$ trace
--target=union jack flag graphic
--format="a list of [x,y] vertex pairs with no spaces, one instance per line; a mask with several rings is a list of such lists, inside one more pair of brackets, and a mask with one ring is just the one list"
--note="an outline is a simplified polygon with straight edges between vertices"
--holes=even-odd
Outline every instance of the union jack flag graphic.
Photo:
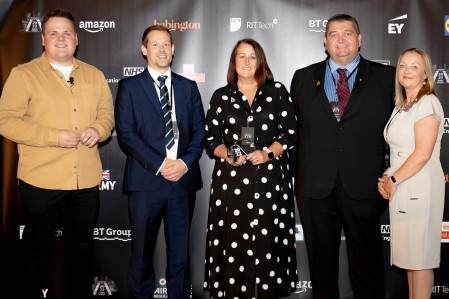
[[103,170],[102,175],[102,180],[105,181],[105,180],[108,181],[110,180],[110,170]]

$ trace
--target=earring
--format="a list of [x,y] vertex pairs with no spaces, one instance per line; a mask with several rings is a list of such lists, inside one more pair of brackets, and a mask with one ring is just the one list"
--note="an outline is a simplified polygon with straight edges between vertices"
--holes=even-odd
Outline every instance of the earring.
[[423,85],[426,85],[427,84],[426,81],[423,81]]

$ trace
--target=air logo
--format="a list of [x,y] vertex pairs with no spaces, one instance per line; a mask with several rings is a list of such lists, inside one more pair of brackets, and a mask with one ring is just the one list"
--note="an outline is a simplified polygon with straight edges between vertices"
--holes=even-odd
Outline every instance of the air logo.
[[402,32],[402,30],[405,24],[403,23],[395,23],[397,22],[392,23],[390,22],[395,21],[403,20],[407,19],[407,14],[389,20],[390,23],[388,23],[388,34],[401,34]]

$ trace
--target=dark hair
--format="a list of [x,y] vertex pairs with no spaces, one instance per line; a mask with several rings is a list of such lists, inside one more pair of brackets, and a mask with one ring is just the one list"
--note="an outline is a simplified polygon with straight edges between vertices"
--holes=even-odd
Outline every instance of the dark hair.
[[254,40],[249,38],[244,38],[246,39],[239,40],[234,47],[231,54],[227,75],[227,80],[229,84],[236,84],[238,79],[236,68],[235,60],[237,55],[237,51],[238,47],[242,44],[247,44],[253,47],[257,58],[257,63],[255,77],[259,87],[269,81],[274,81],[273,75],[268,65],[264,51],[260,44]]
[[348,21],[352,22],[354,28],[357,34],[360,34],[360,30],[359,25],[356,19],[353,17],[349,15],[345,14],[339,14],[332,16],[327,22],[325,32],[325,36],[327,36],[330,23],[335,22],[339,22]]
[[142,36],[142,45],[147,46],[148,38],[148,34],[152,31],[156,31],[154,30],[160,31],[164,31],[168,33],[170,37],[170,43],[173,44],[172,35],[169,29],[161,25],[153,25],[147,28],[146,28]]
[[51,10],[47,13],[42,22],[42,33],[45,33],[45,26],[49,19],[53,17],[60,17],[68,19],[72,23],[75,34],[77,31],[75,21],[75,20],[71,12],[68,10],[60,8],[56,8],[58,9]]

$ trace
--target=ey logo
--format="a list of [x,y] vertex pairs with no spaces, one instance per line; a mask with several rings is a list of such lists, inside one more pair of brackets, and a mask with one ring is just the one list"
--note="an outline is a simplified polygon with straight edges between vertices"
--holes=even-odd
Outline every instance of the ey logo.
[[390,23],[388,23],[388,34],[401,34],[404,26],[404,23],[400,23],[396,22],[392,23],[390,22],[396,21],[403,20],[407,19],[407,14],[389,20]]

